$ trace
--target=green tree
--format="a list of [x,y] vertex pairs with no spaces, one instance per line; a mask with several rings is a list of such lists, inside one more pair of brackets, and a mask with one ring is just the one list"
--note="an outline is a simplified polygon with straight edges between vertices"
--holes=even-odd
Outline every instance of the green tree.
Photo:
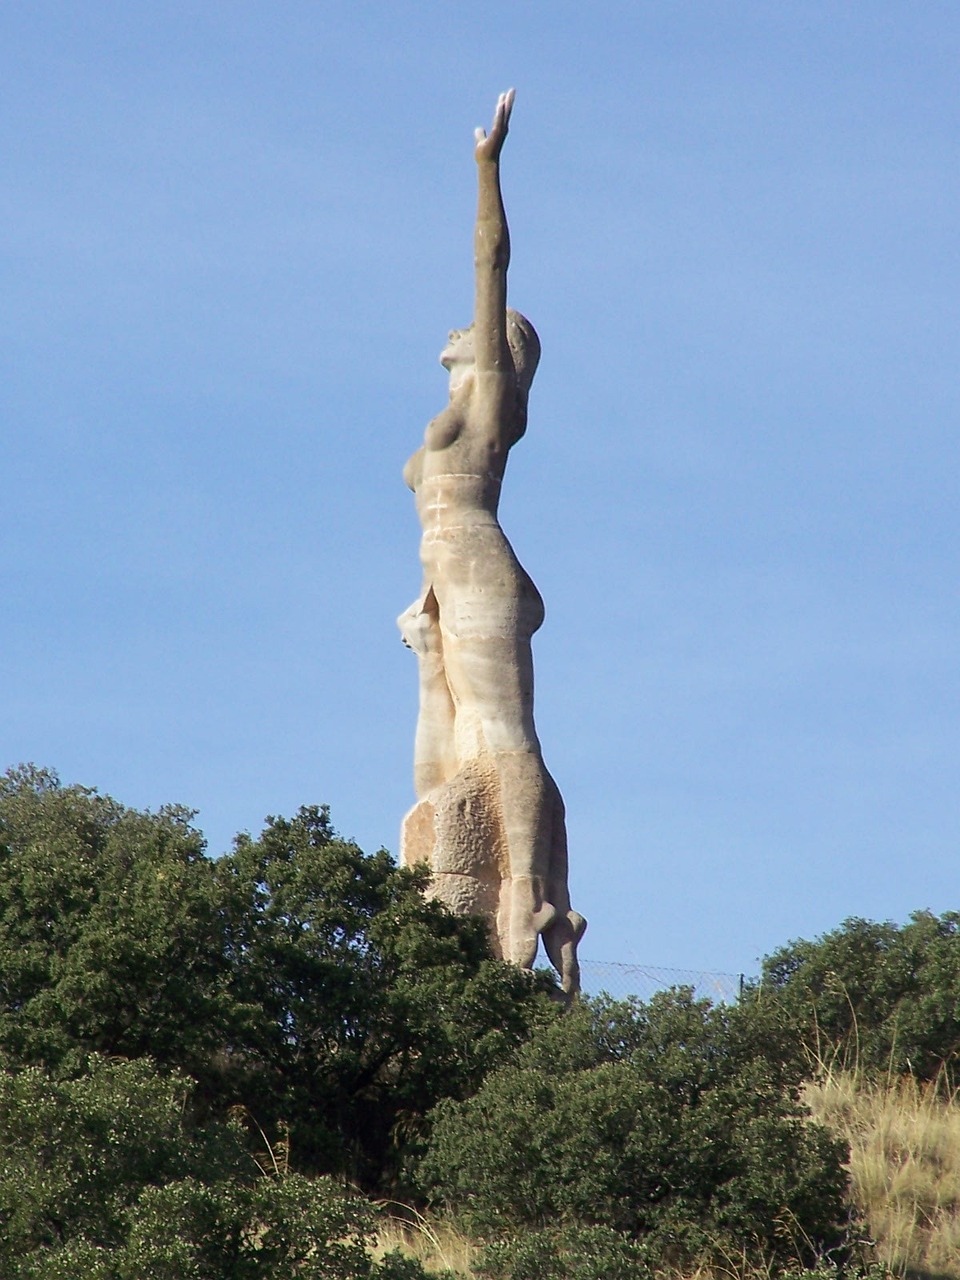
[[161,1063],[178,1066],[211,1087],[214,1058],[224,1043],[230,978],[221,897],[213,864],[205,857],[202,836],[191,826],[191,812],[172,805],[155,814],[134,812],[84,786],[62,787],[53,773],[25,767],[0,777],[0,1049],[14,1061],[41,1064],[69,1073],[78,1069],[90,1052],[134,1058],[148,1053]]
[[132,811],[86,787],[65,787],[49,772],[24,767],[0,778],[0,1049],[12,1064],[40,1064],[64,1076],[80,1073],[91,1051],[131,1059],[148,1055],[159,1067],[185,1070],[202,1086],[194,1102],[216,1116],[241,1103],[274,1144],[284,1145],[299,1171],[347,1176],[366,1189],[396,1190],[405,1158],[417,1149],[425,1114],[442,1096],[466,1097],[528,1037],[533,1022],[556,1015],[543,982],[492,959],[482,922],[454,916],[423,896],[425,875],[396,868],[384,850],[370,857],[335,834],[325,808],[304,808],[292,819],[270,818],[259,840],[239,836],[232,854],[211,862],[188,811],[171,806],[154,814]]
[[396,868],[384,850],[370,857],[335,836],[326,808],[302,808],[294,819],[271,818],[258,841],[239,837],[234,852],[217,864],[230,917],[230,947],[238,1005],[257,1011],[236,1054],[237,1090],[264,1129],[288,1135],[297,1168],[346,1175],[369,1190],[393,1184],[405,1153],[415,1150],[426,1112],[443,1096],[466,1097],[528,1037],[532,1023],[557,1016],[543,983],[491,958],[483,922],[453,916],[439,904],[424,900],[425,874]]

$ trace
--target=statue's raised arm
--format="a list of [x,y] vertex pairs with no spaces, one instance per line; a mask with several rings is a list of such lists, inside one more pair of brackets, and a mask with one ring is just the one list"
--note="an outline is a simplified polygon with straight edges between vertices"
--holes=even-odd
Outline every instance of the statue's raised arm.
[[475,132],[475,155],[478,168],[478,205],[474,244],[475,268],[475,316],[474,341],[477,373],[498,373],[513,376],[514,368],[508,343],[506,306],[507,294],[507,272],[510,256],[509,234],[501,192],[499,168],[500,155],[507,135],[515,94],[512,88],[499,96],[489,135],[480,127]]

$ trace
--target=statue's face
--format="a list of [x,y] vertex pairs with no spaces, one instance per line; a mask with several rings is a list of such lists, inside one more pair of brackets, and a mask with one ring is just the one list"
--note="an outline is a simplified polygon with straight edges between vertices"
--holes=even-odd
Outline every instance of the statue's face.
[[462,330],[454,330],[450,332],[447,344],[440,356],[440,363],[453,375],[455,371],[462,372],[475,363],[475,355],[473,341],[473,332],[472,327]]

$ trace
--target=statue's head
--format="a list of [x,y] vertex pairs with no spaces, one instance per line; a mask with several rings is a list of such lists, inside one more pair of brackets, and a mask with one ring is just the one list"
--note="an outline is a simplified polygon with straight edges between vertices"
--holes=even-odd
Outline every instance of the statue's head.
[[520,313],[511,308],[507,308],[507,337],[517,376],[519,389],[524,400],[527,396],[540,359],[541,347],[538,336],[532,324]]
[[[507,321],[507,337],[522,400],[525,402],[539,361],[541,349],[539,339],[531,323],[517,311],[508,308],[506,313]],[[474,366],[475,358],[473,324],[466,328],[449,332],[447,344],[440,356],[440,363],[451,373],[451,386],[455,387]]]
[[473,339],[473,324],[466,328],[450,331],[447,343],[439,358],[441,365],[451,374],[451,388],[455,387],[468,372],[472,371],[475,361],[475,355]]

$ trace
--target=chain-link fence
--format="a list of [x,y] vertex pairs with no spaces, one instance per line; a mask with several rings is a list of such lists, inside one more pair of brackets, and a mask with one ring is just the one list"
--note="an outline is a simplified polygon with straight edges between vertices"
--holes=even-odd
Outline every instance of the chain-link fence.
[[634,996],[646,1001],[656,992],[679,986],[692,987],[697,998],[707,998],[716,1003],[733,1003],[738,999],[746,979],[743,974],[691,970],[580,959],[582,989],[586,995],[598,995],[602,992],[618,999]]

